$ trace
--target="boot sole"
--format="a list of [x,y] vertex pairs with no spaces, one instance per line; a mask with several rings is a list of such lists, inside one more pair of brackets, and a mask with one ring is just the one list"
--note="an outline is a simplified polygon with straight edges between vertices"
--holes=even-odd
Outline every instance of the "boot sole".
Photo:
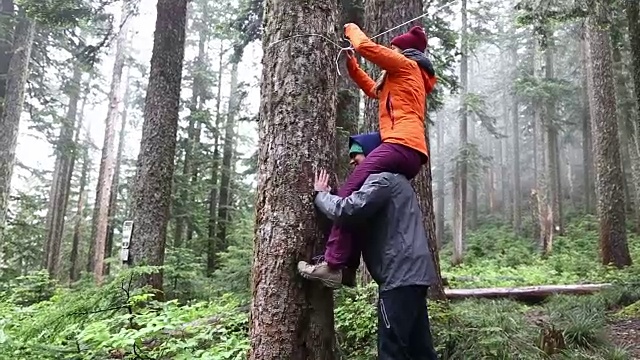
[[338,289],[343,285],[340,283],[338,283],[334,281],[328,280],[327,280],[323,278],[299,271],[300,275],[306,279],[315,281],[319,281],[325,286],[332,289]]

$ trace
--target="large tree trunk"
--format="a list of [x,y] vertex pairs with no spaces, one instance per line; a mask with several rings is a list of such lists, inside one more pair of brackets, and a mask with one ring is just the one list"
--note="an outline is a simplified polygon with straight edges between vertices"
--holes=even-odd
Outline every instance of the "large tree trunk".
[[[456,164],[454,183],[454,187],[453,240],[454,249],[451,261],[453,265],[460,265],[463,261],[463,247],[466,231],[467,191],[467,167],[466,160],[458,160]],[[468,91],[468,69],[467,8],[467,0],[462,0],[462,10],[461,53],[462,51],[460,69],[461,103],[459,132],[460,150],[465,152],[468,145],[468,127],[466,98]]]
[[25,87],[29,72],[29,66],[35,28],[33,21],[22,15],[16,27],[14,39],[13,53],[7,74],[6,87],[6,96],[4,100],[4,111],[0,117],[0,266],[2,263],[4,229],[12,178],[20,119],[24,100]]
[[610,12],[602,6],[597,6],[592,14],[587,20],[586,37],[588,45],[588,53],[589,61],[588,73],[592,128],[594,146],[597,189],[596,193],[600,223],[600,250],[603,264],[612,264],[618,267],[630,265],[632,261],[629,252],[626,234],[623,183],[616,111],[616,101],[614,81],[612,66],[611,44],[609,34],[607,30],[607,18]]
[[2,119],[4,104],[4,99],[6,95],[7,75],[9,68],[12,53],[13,35],[14,26],[12,25],[15,9],[13,0],[0,0],[0,27],[3,31],[0,35],[0,119]]
[[[125,82],[125,92],[123,104],[123,110],[121,113],[121,120],[114,172],[112,179],[111,190],[111,194],[109,204],[108,218],[107,237],[105,245],[105,258],[108,258],[112,256],[117,213],[118,209],[117,205],[119,184],[121,168],[123,159],[124,145],[126,138],[126,130],[129,104],[130,102],[130,90],[131,86],[129,83],[129,68],[128,70]],[[105,275],[109,275],[110,271],[110,266],[105,263]]]
[[82,76],[81,67],[76,63],[68,93],[69,101],[66,117],[63,121],[56,147],[56,160],[52,182],[49,194],[49,204],[46,225],[46,231],[44,255],[44,266],[52,277],[56,276],[59,270],[60,251],[62,242],[65,218],[73,170],[72,166],[77,146],[74,142],[74,131],[78,109]]
[[216,253],[224,252],[227,248],[227,228],[229,224],[230,203],[230,189],[232,170],[232,162],[234,146],[234,134],[235,118],[239,110],[240,100],[241,95],[238,90],[238,62],[234,61],[232,65],[231,74],[230,90],[227,114],[227,119],[225,123],[225,131],[221,171],[217,222]]
[[[320,168],[332,168],[335,156],[335,48],[320,38],[310,38],[304,41],[288,40],[269,48],[271,43],[294,33],[302,32],[334,35],[336,2],[325,0],[302,2],[290,0],[266,0],[263,43],[264,48],[259,129],[260,144],[256,209],[256,228],[252,277],[253,298],[250,316],[250,360],[335,360],[334,346],[335,342],[332,292],[315,283],[306,281],[295,272],[298,260],[307,260],[324,250],[325,236],[318,223],[321,216],[314,209],[311,196],[314,171]],[[282,53],[293,54],[299,66],[289,66],[291,58],[283,57]],[[314,49],[314,56],[302,56],[310,48]]]
[[[133,195],[132,212],[134,221],[130,253],[130,261],[132,265],[162,266],[164,262],[167,224],[169,216],[177,130],[179,118],[179,107],[184,53],[187,0],[159,0],[157,6],[157,16],[149,79],[144,110],[144,120]],[[161,270],[143,277],[140,285],[148,285],[157,290],[157,298],[162,299],[163,274]]]
[[126,18],[127,10],[127,3],[125,2],[122,7],[123,22],[118,38],[109,95],[109,104],[105,124],[105,128],[101,159],[97,185],[92,228],[92,243],[89,254],[88,270],[93,272],[95,281],[99,284],[103,281],[105,252],[109,219],[109,207],[111,196],[113,179],[116,163],[116,150],[115,146],[116,126],[119,105],[121,100],[120,88],[126,53],[127,29],[130,20]]
[[222,85],[223,65],[223,43],[221,40],[219,52],[219,64],[217,77],[218,81],[216,101],[216,116],[215,125],[213,158],[211,164],[211,176],[209,200],[209,213],[208,230],[207,253],[207,266],[206,271],[208,275],[212,275],[215,269],[216,247],[217,223],[218,186],[220,152],[219,148],[220,130],[220,125],[222,117],[221,112]]

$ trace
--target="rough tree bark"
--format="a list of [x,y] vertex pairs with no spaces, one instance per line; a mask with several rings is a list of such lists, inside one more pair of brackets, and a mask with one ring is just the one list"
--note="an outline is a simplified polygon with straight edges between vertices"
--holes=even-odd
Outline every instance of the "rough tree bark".
[[[454,249],[451,261],[452,265],[460,265],[463,261],[463,246],[466,230],[467,194],[467,171],[466,156],[462,155],[466,159],[459,160],[456,164],[454,179],[454,188],[453,197],[454,201],[453,224],[453,241]],[[461,62],[460,67],[461,105],[460,114],[459,137],[460,147],[463,152],[468,147],[468,133],[466,96],[468,91],[468,69],[467,8],[467,0],[461,0],[462,23],[461,38]]]
[[227,113],[224,131],[225,131],[223,150],[222,163],[220,169],[221,176],[220,181],[218,209],[217,223],[216,250],[217,254],[227,249],[227,228],[229,223],[230,205],[230,190],[232,170],[232,159],[234,151],[234,140],[235,136],[234,131],[235,121],[239,108],[241,95],[238,88],[238,61],[233,61],[231,72],[230,91]]
[[[162,266],[164,261],[167,225],[171,200],[171,191],[179,114],[180,94],[184,53],[187,0],[159,0],[157,4],[157,15],[148,86],[145,101],[142,135],[137,165],[136,178],[133,191],[132,212],[134,221],[130,253],[130,260],[133,265]],[[162,299],[162,291],[163,275],[162,271],[158,271],[142,277],[140,285],[148,285],[157,290],[157,298]]]
[[88,270],[93,272],[95,281],[99,284],[103,281],[105,252],[109,219],[109,207],[111,196],[113,179],[116,163],[116,152],[115,143],[118,108],[121,101],[121,82],[125,59],[128,28],[130,21],[127,17],[128,6],[126,0],[122,6],[122,15],[125,22],[121,26],[116,46],[116,51],[109,94],[109,104],[105,121],[105,130],[96,193],[92,226],[92,245],[89,252]]
[[6,214],[11,185],[20,119],[24,100],[25,87],[28,76],[30,59],[35,29],[33,21],[21,15],[16,27],[11,60],[7,74],[6,87],[7,92],[4,101],[4,111],[0,117],[0,256],[3,252],[3,238]]
[[312,185],[314,171],[320,168],[330,169],[334,166],[335,152],[335,47],[319,38],[295,39],[280,42],[270,47],[271,43],[297,33],[317,33],[332,37],[335,33],[337,2],[326,0],[304,2],[289,0],[266,0],[265,7],[263,45],[264,49],[259,129],[258,194],[256,204],[256,228],[252,277],[253,298],[250,315],[250,360],[331,360],[336,358],[334,352],[334,322],[332,292],[314,283],[306,281],[297,274],[296,265],[299,260],[307,260],[324,250],[325,235],[317,222],[324,218],[316,212],[312,203]]
[[80,97],[82,74],[80,64],[76,64],[71,81],[67,86],[67,94],[69,98],[67,113],[61,127],[56,148],[56,161],[49,196],[49,203],[46,223],[44,267],[48,270],[49,276],[54,277],[59,272],[60,251],[62,243],[66,212],[73,170],[73,159],[75,155],[77,143],[74,142],[74,132]]
[[621,169],[620,145],[618,137],[618,126],[616,112],[616,98],[613,71],[612,51],[608,28],[610,24],[608,19],[610,12],[603,3],[597,3],[587,20],[586,37],[588,48],[588,86],[589,90],[592,132],[595,159],[597,208],[600,222],[600,233],[599,237],[601,258],[603,264],[611,264],[621,268],[632,263],[627,242],[625,223],[626,219],[624,205],[623,176]]
[[212,275],[215,269],[216,247],[217,223],[218,186],[219,167],[220,157],[219,141],[220,137],[220,125],[222,117],[220,110],[221,106],[222,90],[223,58],[223,43],[221,40],[219,51],[219,59],[217,79],[216,114],[214,138],[214,146],[213,157],[211,165],[211,175],[209,199],[209,213],[208,230],[207,253],[207,274]]

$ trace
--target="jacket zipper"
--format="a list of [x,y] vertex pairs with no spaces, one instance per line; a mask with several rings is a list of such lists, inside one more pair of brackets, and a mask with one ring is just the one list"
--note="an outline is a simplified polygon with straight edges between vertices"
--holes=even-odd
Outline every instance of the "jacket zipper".
[[389,93],[386,103],[386,108],[390,116],[391,122],[391,128],[393,131],[395,123],[395,118],[393,113],[393,109],[391,97],[391,93]]

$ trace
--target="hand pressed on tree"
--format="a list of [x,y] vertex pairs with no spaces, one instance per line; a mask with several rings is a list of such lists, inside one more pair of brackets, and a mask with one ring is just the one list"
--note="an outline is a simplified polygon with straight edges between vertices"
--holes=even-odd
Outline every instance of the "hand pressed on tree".
[[314,191],[319,192],[329,192],[330,188],[328,184],[329,180],[329,174],[323,169],[320,170],[320,171],[315,174]]

